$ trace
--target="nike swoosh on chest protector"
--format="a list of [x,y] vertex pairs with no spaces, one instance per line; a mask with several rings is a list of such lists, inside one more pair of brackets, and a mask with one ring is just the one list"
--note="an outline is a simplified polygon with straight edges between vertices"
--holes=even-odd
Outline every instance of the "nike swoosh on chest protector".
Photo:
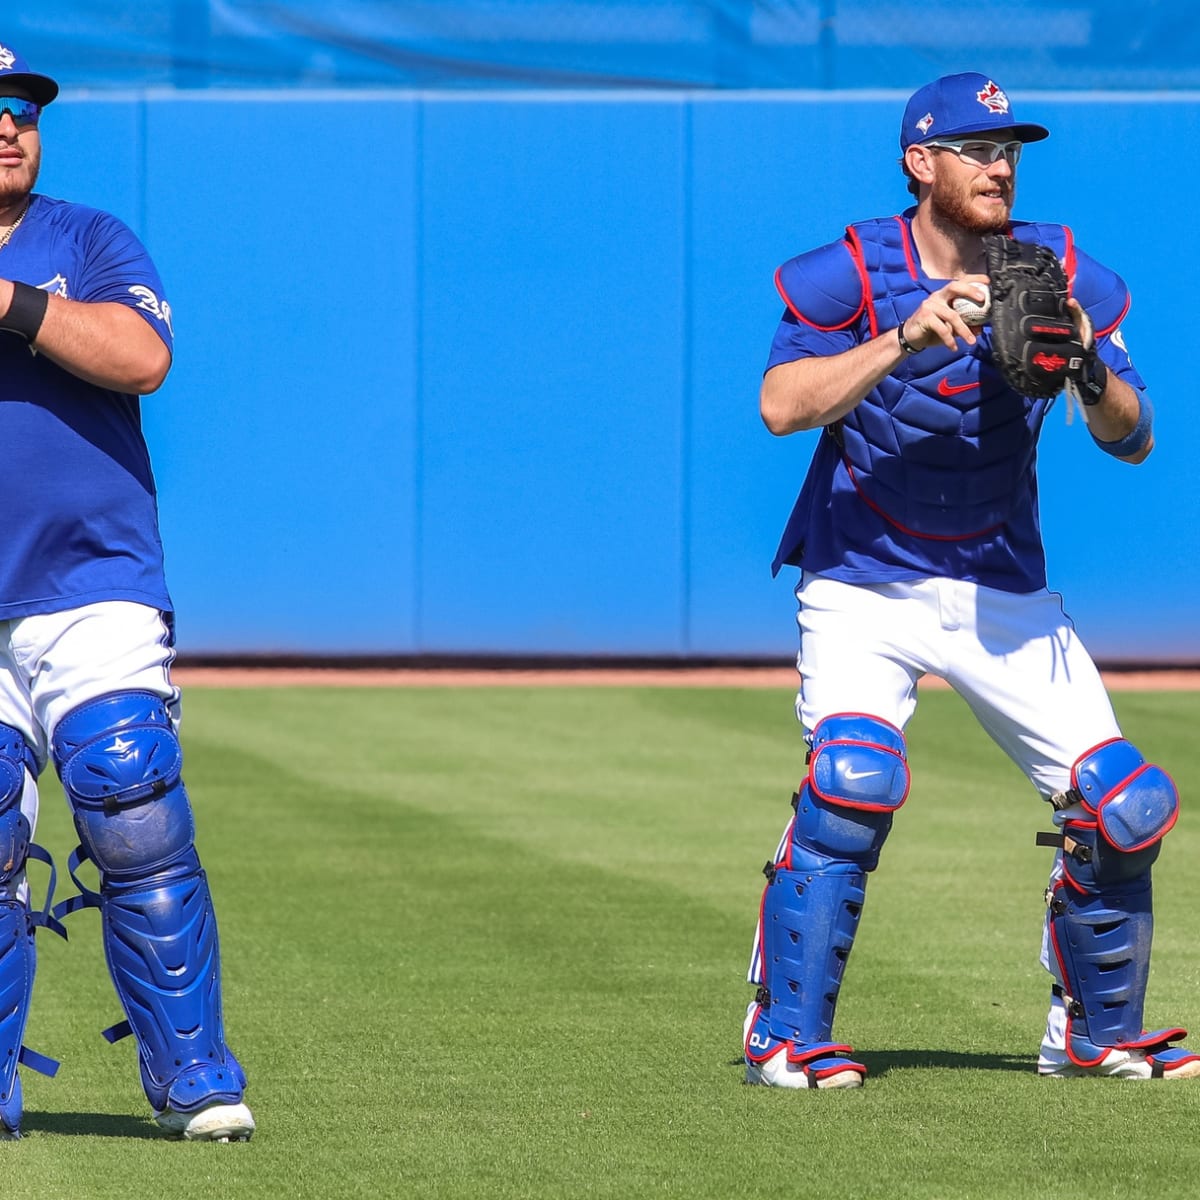
[[944,376],[939,382],[937,389],[938,393],[943,396],[951,396],[967,392],[979,387],[978,381],[973,381],[965,384],[955,385],[951,384]]

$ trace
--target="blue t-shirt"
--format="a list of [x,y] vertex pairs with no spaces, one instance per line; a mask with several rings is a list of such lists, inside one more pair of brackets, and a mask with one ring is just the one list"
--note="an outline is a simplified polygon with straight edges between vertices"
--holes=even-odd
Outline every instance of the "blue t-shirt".
[[[99,388],[58,367],[14,332],[0,331],[0,439],[7,467],[0,470],[0,620],[60,611],[103,600],[130,600],[169,611],[172,607],[164,577],[155,485],[140,422],[139,397]],[[157,271],[136,235],[118,219],[101,211],[35,194],[21,223],[0,253],[0,276],[79,302],[121,302],[140,314],[172,349],[171,315]]]

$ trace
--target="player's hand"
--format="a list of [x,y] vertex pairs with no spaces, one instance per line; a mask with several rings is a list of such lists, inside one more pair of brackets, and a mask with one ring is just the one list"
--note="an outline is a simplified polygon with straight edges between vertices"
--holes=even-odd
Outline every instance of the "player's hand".
[[1093,322],[1087,312],[1074,297],[1069,297],[1066,302],[1068,314],[1077,331],[1079,339],[1085,350],[1091,350],[1095,344],[1095,335]]
[[970,345],[975,345],[976,333],[953,308],[954,299],[965,298],[977,304],[984,303],[987,295],[983,285],[988,285],[988,276],[974,273],[951,281],[927,297],[913,314],[908,317],[904,325],[904,335],[910,344],[922,350],[941,342],[949,350],[957,350],[957,338]]

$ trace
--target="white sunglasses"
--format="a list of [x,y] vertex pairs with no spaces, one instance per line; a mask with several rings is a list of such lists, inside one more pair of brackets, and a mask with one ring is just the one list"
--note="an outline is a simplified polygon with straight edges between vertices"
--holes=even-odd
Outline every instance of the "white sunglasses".
[[931,141],[922,144],[932,148],[947,150],[978,167],[983,168],[995,163],[1002,155],[1011,167],[1019,162],[1024,144],[1018,140],[1003,142],[974,139],[954,139],[944,141]]

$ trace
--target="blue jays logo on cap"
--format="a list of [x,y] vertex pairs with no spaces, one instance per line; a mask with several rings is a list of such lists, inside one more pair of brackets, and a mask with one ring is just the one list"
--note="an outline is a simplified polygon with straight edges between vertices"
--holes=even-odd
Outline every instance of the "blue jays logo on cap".
[[943,77],[919,89],[910,99],[906,107],[900,134],[901,151],[925,141],[1000,130],[1012,131],[1012,136],[1023,142],[1038,141],[1048,136],[1050,132],[1041,125],[1016,122],[1008,95],[995,81],[979,73],[963,73]]
[[976,99],[990,111],[1008,114],[1010,106],[1007,95],[993,81],[988,80],[987,84],[976,94]]
[[59,85],[50,77],[31,71],[26,61],[14,49],[0,43],[0,89],[19,89],[28,93],[28,98],[41,107],[48,105],[58,96]]

